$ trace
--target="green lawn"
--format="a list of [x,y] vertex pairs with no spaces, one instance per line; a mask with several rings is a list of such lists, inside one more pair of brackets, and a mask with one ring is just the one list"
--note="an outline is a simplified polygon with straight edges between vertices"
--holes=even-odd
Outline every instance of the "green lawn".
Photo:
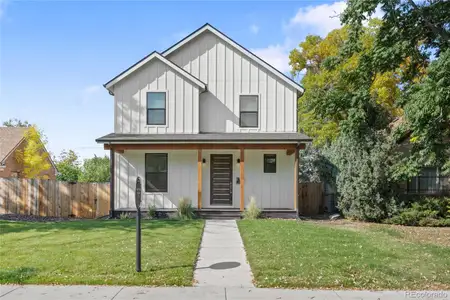
[[0,283],[75,284],[153,285],[158,286],[169,285],[188,286],[192,285],[194,266],[203,228],[203,220],[185,221],[164,220],[142,221],[142,273],[135,273],[135,220],[95,220],[91,221],[75,221],[56,223],[41,223],[0,221]]
[[309,222],[301,222],[289,220],[256,220],[252,221],[242,220],[238,224],[257,286],[262,287],[311,288],[383,289],[450,289],[450,247],[431,243],[416,242],[402,237],[401,233],[396,233],[395,227],[382,230],[348,228],[327,226]]

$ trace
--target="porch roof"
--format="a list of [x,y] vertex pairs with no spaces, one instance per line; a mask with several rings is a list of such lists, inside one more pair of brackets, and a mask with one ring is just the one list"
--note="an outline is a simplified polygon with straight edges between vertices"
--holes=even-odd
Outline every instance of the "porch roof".
[[295,132],[278,132],[274,133],[210,133],[188,134],[123,134],[111,133],[95,140],[98,143],[104,144],[125,143],[178,143],[243,143],[289,143],[310,142],[313,140],[304,134]]

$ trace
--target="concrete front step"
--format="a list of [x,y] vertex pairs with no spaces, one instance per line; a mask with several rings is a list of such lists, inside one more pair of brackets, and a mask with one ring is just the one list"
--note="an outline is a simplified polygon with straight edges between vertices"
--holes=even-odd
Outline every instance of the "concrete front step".
[[229,220],[233,220],[240,219],[241,217],[241,212],[237,209],[202,209],[197,211],[198,216],[204,219],[212,219]]

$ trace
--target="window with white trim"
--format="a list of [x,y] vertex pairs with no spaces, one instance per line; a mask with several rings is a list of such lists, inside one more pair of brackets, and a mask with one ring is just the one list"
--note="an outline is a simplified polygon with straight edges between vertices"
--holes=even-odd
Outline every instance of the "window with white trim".
[[168,157],[167,153],[145,153],[145,192],[168,192]]
[[147,125],[166,125],[166,92],[147,92]]
[[240,95],[239,99],[240,105],[240,127],[249,128],[253,128],[258,127],[259,111],[258,95]]

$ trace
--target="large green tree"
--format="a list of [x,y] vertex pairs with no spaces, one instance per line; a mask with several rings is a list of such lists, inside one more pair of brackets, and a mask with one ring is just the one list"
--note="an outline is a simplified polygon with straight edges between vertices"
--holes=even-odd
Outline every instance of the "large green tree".
[[[311,38],[301,45],[301,50],[291,53],[291,63],[294,57],[299,64],[292,64],[294,73],[306,68],[307,73],[302,83],[310,86],[310,94],[305,93],[306,98],[299,100],[307,104],[300,106],[300,123],[310,118],[319,125],[334,123],[333,135],[320,131],[314,136],[325,143],[324,155],[337,167],[336,185],[339,196],[338,205],[347,216],[368,220],[380,220],[393,214],[399,205],[395,192],[395,183],[416,174],[423,165],[449,166],[449,73],[448,37],[450,16],[450,1],[424,1],[419,4],[412,1],[388,0],[350,0],[342,17],[344,34],[339,35],[342,41],[333,44],[339,49],[321,55],[320,47],[323,41],[319,38]],[[384,13],[383,22],[366,21],[378,6]],[[411,151],[403,153],[399,142],[406,137],[410,141]],[[308,49],[313,49],[316,55],[308,55]],[[318,47],[308,47],[312,40]],[[311,115],[302,118],[304,111]],[[330,33],[324,40],[332,38]]]
[[399,77],[401,90],[398,105],[405,110],[402,126],[398,126],[399,137],[409,137],[412,147],[409,155],[398,164],[397,173],[400,179],[416,174],[422,165],[432,165],[440,167],[448,172],[450,168],[450,145],[449,141],[450,115],[450,87],[449,83],[450,49],[450,1],[440,0],[427,1],[373,0],[349,0],[348,5],[341,18],[342,22],[349,27],[349,40],[343,49],[341,59],[351,56],[353,52],[361,48],[360,37],[363,33],[364,23],[370,15],[374,13],[377,7],[381,8],[384,13],[383,22],[374,43],[373,49],[365,55],[364,62],[358,67],[360,74],[373,74],[379,72],[390,72],[402,69]]
[[[371,126],[383,127],[391,120],[403,112],[395,106],[395,102],[399,96],[398,79],[398,71],[381,72],[370,75],[365,74],[361,77],[358,73],[358,67],[363,56],[372,50],[377,35],[382,22],[377,19],[373,19],[364,28],[359,40],[362,46],[358,51],[353,52],[350,56],[340,60],[334,59],[330,68],[330,59],[338,56],[348,39],[348,28],[344,27],[331,32],[324,38],[313,35],[307,36],[304,42],[300,43],[299,48],[291,51],[290,58],[291,72],[295,75],[306,70],[306,74],[302,79],[302,83],[305,87],[305,93],[299,100],[299,129],[314,138],[315,146],[322,146],[335,140],[341,129],[341,122],[346,120],[353,116],[361,117],[361,111],[369,114],[374,111],[383,115],[372,113],[368,121],[372,121]],[[361,84],[365,89],[365,94],[361,94]]]

